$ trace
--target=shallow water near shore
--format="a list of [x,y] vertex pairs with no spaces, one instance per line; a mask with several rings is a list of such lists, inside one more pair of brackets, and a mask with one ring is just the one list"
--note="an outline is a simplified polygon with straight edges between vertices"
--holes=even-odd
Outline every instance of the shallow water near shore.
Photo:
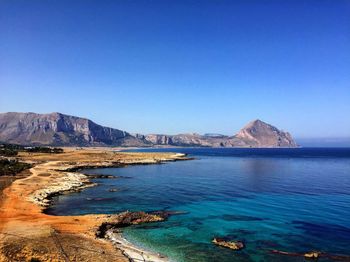
[[[158,165],[134,166],[119,168],[84,170],[83,173],[116,175],[119,179],[93,179],[100,185],[74,194],[62,195],[55,198],[55,204],[46,212],[58,215],[71,215],[95,213],[115,213],[127,210],[136,211],[170,210],[187,212],[186,214],[171,216],[168,221],[129,227],[124,230],[124,236],[129,240],[147,249],[164,254],[174,261],[282,261],[304,261],[303,257],[289,257],[269,253],[272,249],[301,253],[316,250],[331,254],[350,255],[350,149],[251,149],[173,148],[171,149],[149,149],[149,151],[167,151],[188,153],[197,160],[175,162]],[[213,236],[245,241],[246,248],[242,251],[237,252],[215,246],[211,242]]]

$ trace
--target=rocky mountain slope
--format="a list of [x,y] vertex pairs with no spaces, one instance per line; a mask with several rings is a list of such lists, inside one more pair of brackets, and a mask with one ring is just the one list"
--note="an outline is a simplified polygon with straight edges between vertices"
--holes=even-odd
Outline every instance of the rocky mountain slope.
[[10,143],[29,145],[81,146],[191,146],[214,147],[295,147],[297,146],[290,134],[282,131],[273,126],[258,120],[253,121],[240,130],[236,135],[231,136],[227,136],[216,134],[201,135],[196,133],[173,135],[154,134],[144,135],[139,134],[133,135],[121,130],[101,126],[87,119],[66,115],[59,113],[43,114],[27,113],[10,113],[0,113],[0,141]]
[[271,125],[268,124],[260,120],[255,120],[248,124],[237,133],[234,137],[245,143],[247,146],[256,147],[296,147],[297,145],[291,136],[288,132],[284,132]]
[[87,119],[66,115],[59,113],[42,114],[30,113],[19,113],[12,112],[0,114],[0,141],[10,143],[29,145],[44,145],[67,146],[104,146],[108,145],[119,146],[143,146],[149,143],[137,138],[124,131],[107,127],[101,126]]

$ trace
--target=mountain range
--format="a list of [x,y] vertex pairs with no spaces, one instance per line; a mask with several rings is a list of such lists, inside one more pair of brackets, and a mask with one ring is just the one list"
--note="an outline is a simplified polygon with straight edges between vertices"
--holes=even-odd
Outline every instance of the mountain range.
[[223,147],[297,147],[297,145],[289,133],[280,130],[275,127],[260,120],[255,120],[249,123],[236,134],[231,136],[227,136],[218,134],[208,134],[202,135],[194,133],[173,135],[155,134],[133,134],[117,129],[99,125],[88,119],[63,114],[58,112],[47,114],[9,112],[7,113],[0,113],[0,142],[27,145],[73,146],[124,146],[129,147],[134,146],[138,147],[143,146],[180,146]]

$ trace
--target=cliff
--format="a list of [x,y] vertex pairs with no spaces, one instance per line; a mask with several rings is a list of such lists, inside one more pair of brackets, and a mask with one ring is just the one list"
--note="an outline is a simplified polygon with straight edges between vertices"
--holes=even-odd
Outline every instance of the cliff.
[[33,145],[80,146],[142,146],[148,143],[137,138],[122,130],[101,126],[87,119],[73,116],[66,115],[59,113],[42,114],[30,113],[19,113],[12,112],[0,114],[0,141],[10,143],[29,145]]

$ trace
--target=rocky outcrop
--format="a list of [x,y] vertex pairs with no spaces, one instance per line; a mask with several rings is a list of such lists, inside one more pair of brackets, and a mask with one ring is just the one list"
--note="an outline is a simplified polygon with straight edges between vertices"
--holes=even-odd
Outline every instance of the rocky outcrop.
[[222,238],[215,238],[212,240],[212,244],[213,243],[216,245],[227,248],[234,250],[240,250],[244,248],[245,246],[243,242],[241,241],[228,241]]
[[304,256],[306,259],[315,259],[317,260],[321,254],[321,252],[315,251],[310,251],[312,252],[305,253]]
[[112,128],[101,126],[88,119],[56,113],[45,114],[9,112],[0,114],[0,141],[17,144],[32,145],[44,145],[67,146],[145,146],[148,142],[135,137],[124,131]]
[[38,190],[36,190],[33,194],[29,195],[28,200],[40,206],[45,207],[49,206],[52,196],[60,194],[63,192],[76,192],[88,187],[94,186],[95,184],[90,182],[90,180],[85,175],[77,173],[66,173],[65,176],[59,177],[56,178],[53,184],[45,188]]
[[290,134],[279,129],[260,120],[256,120],[251,122],[243,128],[235,135],[231,136],[227,136],[219,134],[210,134],[202,135],[194,133],[173,135],[157,134],[151,134],[147,135],[137,134],[133,135],[127,132],[117,129],[101,126],[88,119],[56,113],[46,114],[24,113],[17,113],[11,112],[0,114],[0,141],[9,143],[29,145],[75,146],[134,146],[138,147],[153,146],[181,146],[204,147],[295,147],[297,146]]
[[113,221],[106,222],[102,223],[96,231],[96,236],[100,238],[104,238],[108,230],[118,229],[132,225],[134,225],[144,223],[156,222],[163,221],[168,218],[168,214],[162,215],[161,213],[153,214],[142,212],[143,211],[137,212],[131,212],[127,211],[114,216],[113,217]]

